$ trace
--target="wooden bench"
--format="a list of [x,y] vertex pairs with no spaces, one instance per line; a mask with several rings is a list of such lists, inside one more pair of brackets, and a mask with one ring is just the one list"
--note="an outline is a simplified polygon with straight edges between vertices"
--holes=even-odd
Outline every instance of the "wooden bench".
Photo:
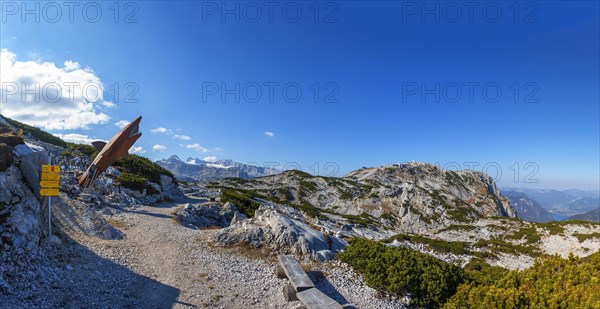
[[316,288],[312,288],[307,290],[303,291],[297,293],[296,296],[307,308],[312,309],[342,309],[343,307],[333,299],[328,296]]
[[275,271],[278,278],[288,278],[291,284],[284,287],[283,292],[287,301],[291,301],[300,300],[308,309],[342,309],[342,306],[334,300],[322,292],[315,288],[314,284],[293,255],[278,255],[279,264],[276,267]]
[[314,288],[314,284],[300,265],[296,259],[293,255],[279,255],[278,257],[279,263],[276,267],[276,273],[278,278],[288,278],[292,286],[296,292],[303,291],[312,288]]

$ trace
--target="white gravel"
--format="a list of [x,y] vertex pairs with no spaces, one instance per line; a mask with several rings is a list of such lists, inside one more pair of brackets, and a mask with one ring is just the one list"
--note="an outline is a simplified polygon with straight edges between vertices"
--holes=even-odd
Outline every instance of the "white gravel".
[[[42,257],[33,265],[24,265],[22,273],[14,275],[18,278],[11,287],[9,294],[0,295],[0,307],[49,308],[98,307],[103,308],[137,307],[145,308],[302,308],[298,301],[288,303],[284,299],[282,289],[288,283],[287,279],[277,279],[274,272],[275,260],[273,253],[265,255],[256,250],[214,248],[206,241],[215,230],[194,230],[185,227],[174,221],[172,213],[185,202],[166,203],[158,207],[145,206],[118,210],[108,220],[126,234],[122,240],[104,240],[73,233],[61,236],[62,244],[47,245]],[[376,297],[376,291],[364,285],[359,277],[354,274],[350,268],[340,263],[313,264],[315,271],[309,273],[318,287],[348,308],[402,308],[401,302]]]

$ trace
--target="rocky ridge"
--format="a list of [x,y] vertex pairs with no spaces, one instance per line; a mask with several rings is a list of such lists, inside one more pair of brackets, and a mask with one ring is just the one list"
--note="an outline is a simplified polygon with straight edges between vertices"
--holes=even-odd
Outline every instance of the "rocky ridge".
[[267,201],[300,209],[312,217],[325,220],[329,219],[350,224],[375,227],[373,231],[386,234],[386,228],[399,232],[421,233],[445,227],[449,225],[481,218],[497,216],[516,217],[516,212],[508,200],[500,192],[491,178],[483,173],[472,171],[455,172],[442,170],[430,164],[422,163],[406,163],[355,171],[344,177],[339,178],[315,176],[299,171],[287,171],[278,175],[247,180],[241,179],[227,179],[210,183],[207,187],[221,190],[226,193],[233,191],[240,192],[259,201]]
[[[239,221],[219,231],[211,241],[220,246],[246,245],[252,247],[265,247],[281,253],[292,253],[318,260],[326,260],[317,253],[322,250],[318,242],[301,249],[277,240],[285,237],[285,230],[303,223],[311,230],[298,233],[303,236],[316,232],[334,239],[344,240],[359,237],[388,241],[390,244],[407,246],[447,261],[464,265],[473,258],[481,258],[492,264],[514,269],[521,269],[531,266],[535,257],[541,254],[553,254],[586,256],[600,249],[600,237],[594,237],[600,230],[600,226],[590,225],[551,223],[529,223],[518,220],[516,210],[488,176],[475,171],[449,172],[429,164],[413,162],[355,171],[342,178],[317,177],[298,171],[287,171],[277,175],[252,179],[225,179],[200,186],[206,191],[217,191],[221,198],[256,210],[253,218]],[[285,228],[280,227],[270,222],[285,222]],[[276,214],[277,220],[273,220],[265,213]]]

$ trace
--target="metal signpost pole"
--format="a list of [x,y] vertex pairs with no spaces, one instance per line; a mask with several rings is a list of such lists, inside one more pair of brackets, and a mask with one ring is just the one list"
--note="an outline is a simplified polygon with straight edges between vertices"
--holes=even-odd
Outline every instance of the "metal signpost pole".
[[[48,196],[48,226],[49,232],[48,236],[50,237],[52,233],[51,226],[51,200],[52,196]],[[50,165],[52,164],[51,160],[51,156],[49,154],[48,159],[48,165]]]

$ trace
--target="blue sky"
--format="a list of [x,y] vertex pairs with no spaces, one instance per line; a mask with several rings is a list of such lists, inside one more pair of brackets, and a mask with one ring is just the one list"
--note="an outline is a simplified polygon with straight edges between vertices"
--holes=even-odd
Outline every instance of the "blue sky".
[[[258,7],[243,2],[151,1],[113,4],[100,2],[72,7],[72,17],[64,3],[48,6],[41,1],[37,13],[21,16],[24,9],[37,10],[33,1],[27,9],[19,2],[3,2],[0,45],[11,64],[11,74],[3,64],[3,82],[30,81],[48,72],[45,83],[55,75],[100,81],[104,88],[102,99],[90,106],[82,103],[69,110],[61,110],[54,105],[15,102],[3,96],[1,114],[35,122],[56,134],[76,134],[80,137],[108,139],[119,129],[115,123],[142,115],[142,137],[136,145],[144,155],[156,160],[174,154],[184,157],[231,159],[243,162],[279,162],[279,168],[293,161],[305,171],[328,175],[333,171],[323,169],[328,162],[336,164],[338,176],[361,167],[416,160],[452,167],[471,165],[496,177],[502,186],[598,189],[600,168],[599,9],[598,2],[478,2],[471,8],[461,1],[450,7],[446,2],[280,2],[271,13],[267,2],[254,2]],[[71,125],[52,125],[59,117],[70,117]],[[103,13],[94,15],[98,5]],[[138,103],[123,103],[128,99]]]

